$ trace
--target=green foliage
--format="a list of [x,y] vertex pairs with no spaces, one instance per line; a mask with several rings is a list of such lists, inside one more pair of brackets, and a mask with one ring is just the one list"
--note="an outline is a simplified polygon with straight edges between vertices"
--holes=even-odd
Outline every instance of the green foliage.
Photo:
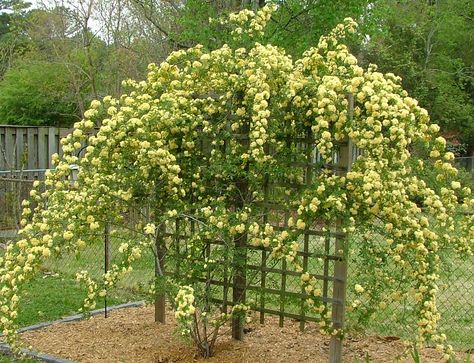
[[[346,17],[360,18],[366,12],[368,1],[364,0],[310,1],[292,0],[284,1],[267,1],[266,4],[276,4],[280,6],[274,14],[264,41],[283,47],[292,55],[299,56],[307,49],[317,44],[320,36],[326,34]],[[189,0],[176,15],[176,26],[172,36],[173,41],[179,45],[186,45],[191,46],[202,43],[207,49],[216,49],[226,43],[232,43],[229,30],[221,25],[209,22],[209,18],[215,18],[222,17],[233,11],[250,6],[238,1],[219,1],[211,2],[204,0]]]
[[367,61],[379,64],[382,71],[394,73],[402,77],[404,87],[428,110],[433,121],[440,124],[445,132],[452,132],[463,142],[468,144],[471,152],[474,147],[474,72],[474,56],[472,47],[467,47],[470,35],[474,30],[471,16],[474,11],[474,6],[472,2],[464,0],[440,1],[428,2],[424,0],[406,1],[383,0],[376,3],[373,10],[373,17],[378,20],[379,26],[375,28],[367,45]]
[[28,2],[23,1],[25,0],[3,0],[1,1],[0,2],[0,10],[11,10],[24,9],[24,8],[29,6],[31,4]]
[[269,25],[269,37],[268,41],[273,44],[278,45],[286,49],[290,54],[298,56],[304,51],[309,48],[316,45],[320,37],[328,32],[347,17],[351,17],[355,19],[361,18],[365,11],[369,2],[366,0],[338,0],[312,1],[289,0],[285,1],[271,1],[280,4],[279,10],[275,13],[273,21]]
[[53,125],[60,126],[69,125],[78,119],[74,96],[69,88],[67,70],[63,65],[44,62],[37,63],[24,63],[12,68],[5,74],[5,78],[0,84],[0,119],[2,123],[30,125]]
[[221,7],[217,6],[211,2],[203,0],[189,0],[186,4],[176,18],[176,29],[173,33],[173,39],[177,39],[180,44],[192,45],[201,44],[209,49],[217,49],[230,39],[229,32],[217,24],[213,25],[209,23],[209,19],[219,17],[224,12],[225,8],[221,3]]
[[[284,48],[288,54],[298,57],[304,50],[316,44],[320,36],[350,15],[361,24],[357,39],[348,42],[362,67],[372,63],[379,64],[381,71],[394,73],[402,77],[404,88],[429,111],[433,121],[441,125],[447,135],[467,146],[456,149],[457,154],[470,153],[474,150],[474,116],[473,49],[466,46],[473,31],[472,16],[474,9],[473,2],[466,0],[439,1],[351,0],[324,1],[306,0],[268,0],[266,4],[277,4],[278,8],[269,27],[266,38],[261,40]],[[106,94],[119,95],[121,91],[121,81],[126,78],[143,79],[147,63],[158,61],[171,50],[186,48],[199,44],[211,50],[220,48],[224,44],[234,45],[229,28],[222,24],[209,22],[209,18],[224,17],[230,12],[244,8],[255,8],[263,5],[264,1],[190,0],[177,5],[155,0],[132,0],[120,16],[122,22],[116,23],[113,17],[107,20],[107,2],[99,0],[95,16],[106,33],[100,35],[82,27],[80,11],[63,7],[28,11],[28,4],[20,0],[0,2],[0,9],[11,9],[9,13],[0,13],[0,76],[12,67],[17,67],[15,60],[25,61],[69,64],[70,76],[66,82],[60,77],[48,79],[57,83],[57,89],[65,91],[62,82],[75,90],[75,113],[82,116],[89,100]],[[29,103],[17,111],[17,118],[35,121],[36,103]],[[46,114],[39,123],[57,124],[59,118]],[[52,105],[53,113],[64,114],[63,102]],[[115,2],[110,0],[113,9]]]

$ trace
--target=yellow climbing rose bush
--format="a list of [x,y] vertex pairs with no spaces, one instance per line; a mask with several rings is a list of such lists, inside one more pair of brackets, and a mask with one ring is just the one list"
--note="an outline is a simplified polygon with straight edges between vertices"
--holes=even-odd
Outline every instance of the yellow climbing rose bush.
[[[73,132],[61,141],[63,156],[54,158],[55,169],[47,173],[45,182],[36,182],[29,201],[25,201],[18,242],[9,245],[0,262],[0,324],[2,332],[13,348],[18,348],[15,320],[25,283],[38,273],[43,259],[63,251],[79,251],[101,237],[106,226],[120,243],[117,251],[121,257],[101,279],[93,279],[87,271],[78,271],[77,278],[88,286],[84,309],[94,309],[96,299],[102,296],[132,269],[133,262],[140,259],[145,249],[152,249],[156,256],[163,247],[167,259],[181,259],[181,277],[172,274],[165,278],[182,332],[194,339],[203,355],[211,355],[214,332],[232,317],[246,315],[249,307],[243,303],[226,312],[210,303],[204,287],[195,281],[222,272],[222,265],[234,269],[235,242],[245,236],[250,246],[270,249],[270,259],[287,261],[289,266],[301,274],[301,287],[307,292],[306,307],[319,316],[322,333],[342,336],[344,332],[332,326],[330,305],[322,304],[320,282],[312,276],[318,271],[306,271],[297,253],[299,236],[317,220],[336,221],[347,234],[376,227],[386,236],[386,242],[377,253],[367,252],[364,258],[378,264],[381,256],[397,266],[415,292],[418,323],[418,342],[435,341],[448,357],[452,349],[444,344],[445,336],[438,330],[439,314],[436,305],[440,264],[439,251],[452,248],[462,254],[471,254],[474,234],[473,215],[455,218],[457,212],[473,210],[474,201],[470,189],[460,184],[444,139],[438,135],[440,127],[430,123],[428,113],[401,88],[399,76],[379,73],[374,64],[364,71],[343,42],[346,35],[356,31],[357,25],[352,19],[347,19],[295,61],[280,48],[258,42],[275,7],[268,6],[256,12],[247,10],[216,21],[232,29],[233,45],[210,51],[200,46],[174,52],[161,64],[150,64],[146,81],[125,81],[131,91],[119,97],[93,101],[83,120],[75,124]],[[278,229],[263,220],[265,195],[263,185],[269,181],[279,181],[273,199],[294,211],[286,222],[286,230]],[[437,179],[445,187],[433,188],[420,176],[424,162],[411,163],[413,146],[418,143],[429,149]],[[340,148],[349,139],[362,151],[347,174],[338,173],[331,167]],[[173,252],[172,241],[163,234],[177,218],[193,225],[192,233],[184,242],[185,252]],[[318,169],[309,181],[300,165],[308,160],[308,151],[290,140],[308,136],[315,139],[313,154],[317,152]],[[131,233],[124,233],[124,214],[131,208],[146,211]],[[224,247],[217,255],[205,254],[209,241],[219,241]],[[369,292],[372,287],[356,284],[357,293]],[[165,275],[160,258],[156,258],[158,275]],[[380,266],[380,279],[388,279],[390,274]],[[72,164],[79,166],[77,179],[72,178]],[[203,328],[212,328],[213,335],[203,335]],[[349,95],[353,95],[354,103],[352,108]]]

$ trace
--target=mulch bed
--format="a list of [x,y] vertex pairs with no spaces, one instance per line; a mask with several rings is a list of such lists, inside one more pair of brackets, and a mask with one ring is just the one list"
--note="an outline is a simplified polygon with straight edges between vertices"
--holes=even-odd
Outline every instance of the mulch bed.
[[[278,327],[278,318],[267,317],[265,325],[259,325],[257,319],[250,325],[244,341],[233,341],[227,333],[219,339],[214,357],[207,360],[200,358],[192,344],[183,340],[175,333],[176,325],[172,313],[168,313],[168,324],[159,324],[154,322],[154,308],[150,306],[137,308],[130,308],[113,311],[106,320],[103,316],[95,316],[88,320],[52,325],[43,329],[22,334],[22,339],[26,345],[31,346],[35,350],[82,363],[111,362],[129,362],[138,363],[145,362],[162,363],[183,362],[242,363],[246,362],[259,363],[327,362],[328,350],[328,338],[319,334],[316,326],[309,324],[303,333],[299,331],[299,322],[288,320],[283,328]],[[366,352],[371,356],[371,362],[413,362],[408,358],[398,358],[404,350],[401,340],[391,337],[372,337],[350,338],[346,340],[344,356],[344,362],[365,362]],[[426,348],[422,353],[422,362],[441,362],[440,354],[433,349]]]

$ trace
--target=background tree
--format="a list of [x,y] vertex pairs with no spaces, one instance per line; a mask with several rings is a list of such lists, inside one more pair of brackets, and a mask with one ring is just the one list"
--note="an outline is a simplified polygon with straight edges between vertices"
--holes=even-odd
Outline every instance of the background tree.
[[4,74],[12,65],[15,56],[20,55],[27,49],[28,40],[24,33],[27,15],[30,4],[22,0],[1,0],[0,3],[0,80]]
[[69,76],[67,68],[63,65],[50,62],[41,62],[37,61],[18,64],[7,72],[0,88],[0,118],[5,124],[43,125],[47,124],[55,126],[68,125],[79,119],[75,95],[68,86]]
[[[53,67],[57,65],[59,72],[66,72],[56,79],[62,83],[56,86],[68,93],[65,98],[69,99],[69,95],[73,95],[75,102],[76,117],[81,118],[91,99],[99,97],[97,81],[97,75],[100,70],[98,64],[104,45],[102,40],[89,34],[78,20],[79,14],[73,9],[61,6],[48,9],[33,10],[29,16],[27,33],[30,43],[29,49],[12,69],[17,67],[24,68],[26,64],[33,64],[41,63]],[[0,89],[5,85],[1,84]]]
[[474,50],[465,44],[472,44],[472,34],[474,34],[474,2],[466,0],[426,0],[406,1],[383,0],[375,3],[372,16],[376,19],[379,26],[375,28],[366,47],[367,61],[379,64],[381,71],[394,73],[402,77],[404,87],[428,110],[433,121],[441,125],[445,133],[452,133],[462,142],[466,143],[470,151],[474,151]]

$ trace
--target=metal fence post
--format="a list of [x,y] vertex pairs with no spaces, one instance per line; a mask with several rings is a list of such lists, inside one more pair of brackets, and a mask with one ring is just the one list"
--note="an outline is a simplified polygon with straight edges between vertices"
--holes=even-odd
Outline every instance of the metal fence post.
[[[106,223],[104,233],[104,272],[106,275],[110,268],[110,238],[109,225],[110,224]],[[104,297],[104,317],[106,318],[108,317],[107,302],[107,293]]]

